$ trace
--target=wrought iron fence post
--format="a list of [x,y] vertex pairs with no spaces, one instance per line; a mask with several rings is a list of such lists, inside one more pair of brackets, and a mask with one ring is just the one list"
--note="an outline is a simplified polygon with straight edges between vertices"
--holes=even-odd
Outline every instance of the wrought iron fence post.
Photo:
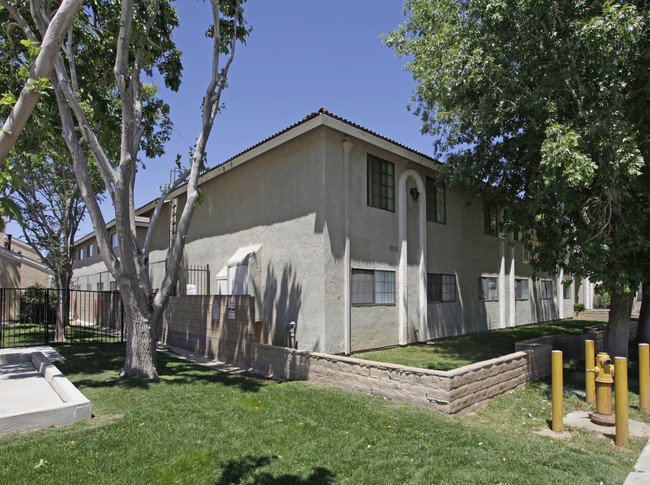
[[49,295],[50,291],[49,288],[45,290],[45,307],[44,311],[45,315],[44,316],[45,338],[45,344],[48,345],[49,343]]

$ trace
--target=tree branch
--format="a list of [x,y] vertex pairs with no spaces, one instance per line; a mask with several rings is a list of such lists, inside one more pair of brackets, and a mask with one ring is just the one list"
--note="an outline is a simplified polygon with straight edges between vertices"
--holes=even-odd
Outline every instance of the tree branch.
[[[23,129],[31,113],[40,99],[40,91],[34,89],[34,82],[38,82],[40,79],[49,77],[58,56],[58,52],[64,37],[82,4],[82,0],[63,0],[60,6],[49,25],[43,39],[40,51],[34,63],[31,74],[10,114],[5,121],[0,132],[0,162],[4,162]],[[0,0],[0,2],[23,28],[27,24],[17,11],[5,0]],[[14,13],[18,13],[18,18],[14,17]]]

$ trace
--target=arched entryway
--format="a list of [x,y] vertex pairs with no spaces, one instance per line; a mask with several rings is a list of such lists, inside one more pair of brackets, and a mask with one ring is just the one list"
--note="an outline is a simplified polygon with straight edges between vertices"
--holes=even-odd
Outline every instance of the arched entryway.
[[[426,191],[424,183],[419,173],[412,169],[407,169],[400,176],[398,183],[398,193],[397,202],[398,208],[400,253],[399,257],[397,302],[399,315],[399,345],[405,345],[413,341],[426,342],[428,338],[427,325],[426,258],[427,239],[426,234]],[[415,209],[412,205],[409,209],[409,203],[417,205],[417,218],[409,218],[409,214]],[[415,188],[418,193],[417,201],[413,201],[411,188]]]

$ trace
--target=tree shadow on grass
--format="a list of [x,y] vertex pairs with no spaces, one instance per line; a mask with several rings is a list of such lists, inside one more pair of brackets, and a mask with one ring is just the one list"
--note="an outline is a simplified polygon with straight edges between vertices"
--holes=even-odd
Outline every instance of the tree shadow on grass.
[[119,374],[124,364],[125,344],[74,344],[57,346],[57,350],[68,359],[64,363],[60,363],[60,368],[66,376],[73,376],[72,380],[76,386],[96,388],[107,387],[138,388],[145,389],[159,385],[201,383],[211,383],[229,386],[238,386],[243,392],[257,392],[264,384],[257,380],[237,375],[230,374],[171,357],[165,354],[157,353],[159,380],[153,380],[140,378],[110,377],[100,376],[108,371]]
[[237,484],[243,481],[257,485],[275,484],[298,485],[326,485],[332,483],[335,475],[330,471],[322,467],[318,467],[313,470],[309,477],[304,478],[294,475],[282,474],[284,475],[274,476],[270,473],[266,472],[255,474],[256,470],[271,463],[271,457],[259,457],[247,456],[239,460],[231,460],[225,464],[220,478],[215,485],[222,485]]

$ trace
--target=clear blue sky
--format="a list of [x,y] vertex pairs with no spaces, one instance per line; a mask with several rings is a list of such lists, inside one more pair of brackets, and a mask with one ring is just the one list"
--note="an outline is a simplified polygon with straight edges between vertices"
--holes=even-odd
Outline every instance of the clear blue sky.
[[[382,45],[380,36],[393,30],[404,20],[402,0],[249,0],[245,5],[245,18],[253,29],[245,47],[239,43],[229,76],[229,86],[222,98],[227,108],[218,116],[207,146],[208,165],[212,167],[324,106],[331,112],[422,152],[432,154],[433,138],[419,134],[419,119],[406,109],[414,84],[410,74],[403,70],[406,60],[396,57],[392,51]],[[169,182],[170,172],[177,153],[186,156],[200,129],[200,103],[209,79],[211,42],[204,35],[211,18],[209,3],[195,0],[176,1],[181,24],[174,37],[183,54],[183,83],[178,93],[164,92],[160,93],[170,105],[175,128],[164,158],[146,161],[146,169],[138,173],[136,185],[136,205],[140,206],[156,198],[159,193],[158,187]],[[77,234],[77,239],[93,230],[88,217]],[[10,223],[6,231],[22,238],[22,232],[17,224]],[[111,207],[105,204],[104,214],[107,221],[113,218]]]

